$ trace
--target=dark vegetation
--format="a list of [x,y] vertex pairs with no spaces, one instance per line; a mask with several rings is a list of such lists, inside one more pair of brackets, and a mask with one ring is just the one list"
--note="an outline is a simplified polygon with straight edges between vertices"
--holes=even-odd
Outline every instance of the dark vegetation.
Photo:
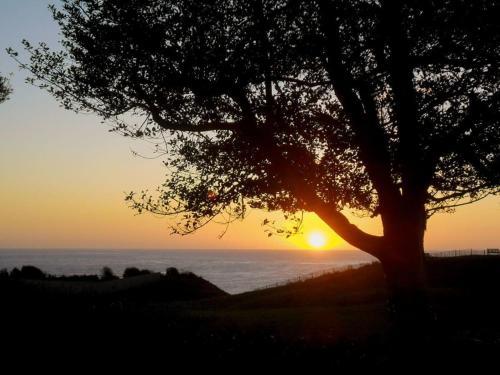
[[1,75],[0,76],[0,103],[1,103],[7,100],[12,91],[12,89],[7,78],[6,78]]
[[[145,269],[141,270],[135,267],[130,267],[125,269],[123,274],[123,278],[136,277],[134,276],[148,275],[152,273],[152,271]],[[168,273],[168,268],[167,270],[167,275]]]
[[277,366],[282,369],[299,366],[310,368],[317,366],[331,370],[388,368],[412,363],[411,368],[452,369],[470,365],[476,368],[496,363],[500,346],[500,304],[498,287],[500,280],[500,257],[471,256],[451,258],[426,258],[429,280],[429,298],[435,318],[424,331],[406,337],[392,324],[387,306],[388,291],[381,266],[377,263],[282,286],[235,295],[229,295],[192,273],[181,273],[171,270],[165,274],[147,273],[109,281],[96,277],[53,277],[31,267],[23,267],[20,271],[0,272],[0,288],[2,303],[2,322],[9,322],[4,333],[14,348],[18,342],[28,343],[36,337],[42,337],[48,351],[81,360],[83,355],[110,360],[115,352],[122,356],[118,362],[123,365],[132,360],[175,363],[181,361],[185,368],[192,366],[235,366],[266,368]]

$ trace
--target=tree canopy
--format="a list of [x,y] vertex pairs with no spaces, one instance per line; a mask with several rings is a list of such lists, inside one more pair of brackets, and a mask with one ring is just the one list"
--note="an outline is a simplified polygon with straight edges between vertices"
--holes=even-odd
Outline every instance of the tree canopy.
[[7,78],[4,77],[0,75],[0,103],[1,103],[7,100],[12,91],[12,90],[7,79]]
[[416,212],[421,231],[428,216],[499,192],[500,177],[500,132],[499,119],[500,3],[488,0],[404,0],[304,0],[210,0],[64,0],[62,8],[51,7],[62,34],[61,50],[54,51],[44,44],[34,45],[24,40],[31,61],[19,63],[31,71],[30,82],[47,90],[67,109],[93,112],[114,123],[114,130],[131,137],[156,139],[168,169],[167,180],[153,197],[147,192],[127,196],[136,210],[180,216],[176,232],[189,233],[221,214],[229,221],[244,216],[249,207],[282,211],[290,215],[304,210],[316,212],[348,242],[378,256],[384,238],[367,234],[350,224],[341,210],[351,210],[374,216],[382,215],[385,236],[398,230],[397,222],[409,212]]

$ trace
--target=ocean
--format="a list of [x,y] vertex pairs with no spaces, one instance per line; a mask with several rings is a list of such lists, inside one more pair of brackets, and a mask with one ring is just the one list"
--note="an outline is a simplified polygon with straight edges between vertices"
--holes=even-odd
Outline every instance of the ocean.
[[34,250],[18,249],[14,250],[0,249],[0,268],[10,269],[27,265],[33,265],[51,274],[58,275],[83,274],[99,274],[103,266],[108,266],[118,275],[122,274],[125,268],[134,266],[143,269],[164,272],[167,267],[175,267],[182,271],[190,271],[206,279],[231,294],[241,293],[313,274],[375,261],[373,257],[360,251],[342,250],[315,251],[295,250],[127,250]]

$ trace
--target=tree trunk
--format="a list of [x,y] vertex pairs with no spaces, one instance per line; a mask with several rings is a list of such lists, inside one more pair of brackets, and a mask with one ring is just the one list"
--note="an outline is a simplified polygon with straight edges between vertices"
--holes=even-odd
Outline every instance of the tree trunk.
[[382,260],[382,265],[385,275],[390,295],[391,308],[396,314],[396,318],[411,321],[416,319],[422,311],[421,310],[425,298],[426,282],[426,277],[423,259],[391,259],[391,256],[386,259]]
[[405,336],[409,339],[416,339],[427,333],[431,323],[431,312],[427,297],[427,288],[423,240],[424,228],[414,224],[406,228],[400,225],[398,234],[386,236],[387,248],[385,253],[380,259],[385,275],[389,292],[389,307],[395,329],[400,336]]
[[[410,335],[425,332],[432,321],[432,317],[427,299],[424,248],[424,235],[426,224],[426,218],[425,207],[420,198],[411,200],[407,197],[407,200],[398,202],[387,208],[381,213],[384,230],[384,236],[375,236],[367,234],[349,222],[346,217],[337,211],[332,212],[320,204],[314,206],[316,213],[338,234],[350,244],[378,258],[382,265],[388,286],[390,299],[389,304],[394,326],[403,334]],[[309,200],[315,202],[314,198]]]

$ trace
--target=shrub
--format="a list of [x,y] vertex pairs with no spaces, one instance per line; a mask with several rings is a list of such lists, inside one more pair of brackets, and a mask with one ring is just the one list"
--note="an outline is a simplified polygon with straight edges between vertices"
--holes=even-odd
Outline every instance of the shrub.
[[101,280],[107,281],[117,279],[117,277],[114,273],[110,267],[106,266],[102,268],[101,273]]
[[166,276],[169,277],[177,277],[179,276],[179,272],[177,268],[173,267],[170,267],[166,269]]
[[9,271],[8,273],[7,269],[4,268],[0,270],[0,280],[5,280],[9,279]]
[[141,274],[139,269],[135,267],[129,267],[125,269],[123,273],[123,278],[125,278],[137,276]]
[[151,274],[152,272],[151,270],[145,269],[140,270],[136,267],[128,267],[130,268],[126,268],[123,274],[123,278],[133,277],[138,276]]
[[20,277],[26,279],[40,280],[46,278],[46,274],[38,268],[34,266],[28,265],[22,267],[20,273]]
[[21,272],[17,267],[13,269],[12,269],[10,273],[10,278],[15,279],[21,278]]

